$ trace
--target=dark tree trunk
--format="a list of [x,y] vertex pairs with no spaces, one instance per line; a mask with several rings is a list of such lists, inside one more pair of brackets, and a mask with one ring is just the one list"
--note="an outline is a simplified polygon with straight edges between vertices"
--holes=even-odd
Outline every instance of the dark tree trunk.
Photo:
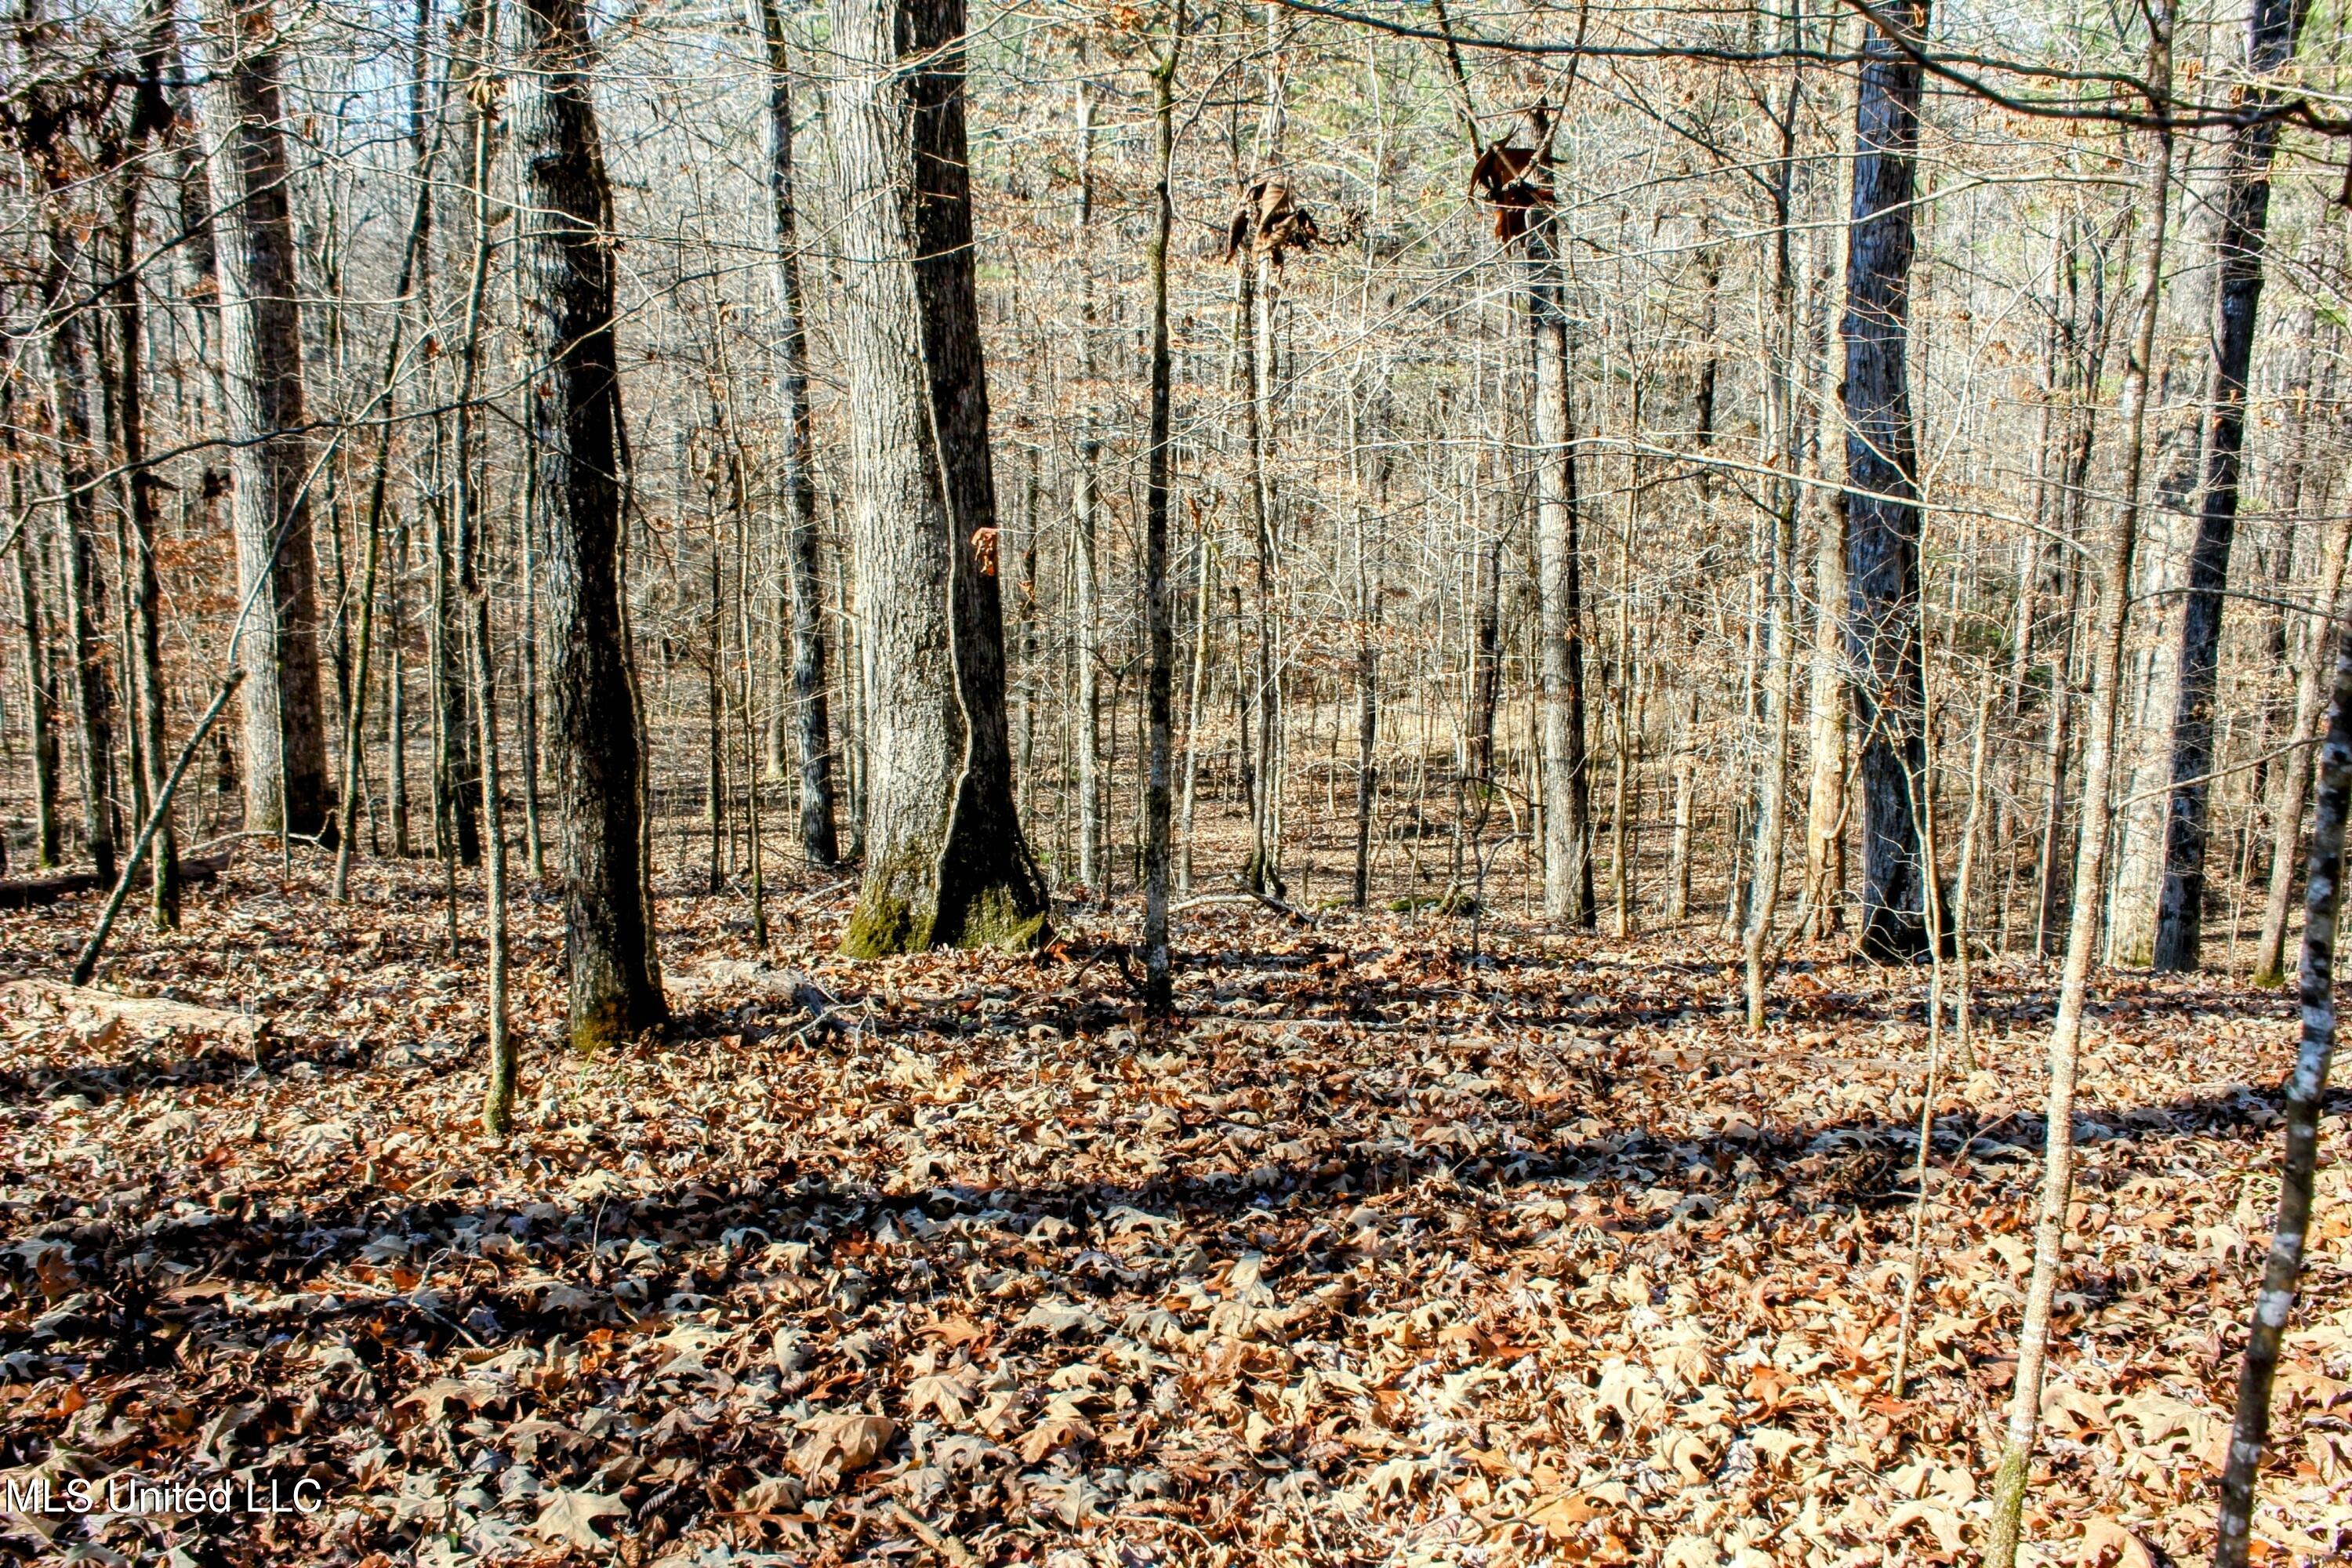
[[1012,793],[1000,595],[993,567],[995,519],[977,301],[964,115],[964,7],[961,0],[832,0],[832,45],[844,65],[834,93],[843,249],[858,259],[847,275],[855,524],[870,757],[865,882],[842,951],[863,957],[950,944],[1032,946],[1045,934],[1046,893],[1021,830]]
[[0,451],[7,460],[13,527],[16,532],[16,572],[23,639],[23,674],[34,791],[34,851],[37,868],[51,869],[59,864],[59,826],[57,809],[58,753],[55,725],[58,694],[47,652],[40,583],[36,560],[37,531],[26,495],[26,463],[17,440],[19,415],[16,405],[14,380],[0,382]]
[[98,463],[90,396],[93,377],[85,317],[71,302],[82,290],[79,246],[69,223],[54,213],[48,237],[50,262],[47,290],[52,314],[47,339],[57,454],[64,502],[63,559],[60,572],[65,605],[68,684],[78,730],[84,844],[102,884],[116,876],[114,817],[112,692],[101,646],[103,582],[99,568],[95,510]]
[[784,433],[781,479],[786,505],[784,564],[786,568],[793,705],[798,720],[801,835],[804,858],[813,867],[830,868],[838,863],[832,745],[826,688],[826,648],[811,427],[807,342],[797,227],[790,62],[781,17],[774,0],[757,0],[769,70],[770,187],[775,232],[779,401]]
[[[2275,121],[2260,117],[2234,129],[2227,156],[2221,227],[2201,507],[2189,554],[2179,648],[2170,761],[2170,794],[2165,821],[2163,873],[2151,963],[2158,971],[2186,972],[2197,968],[2200,950],[2217,667],[2222,608],[2240,497],[2248,374],[2257,322],[2270,194],[2270,169],[2278,132]],[[2257,79],[2275,72],[2294,58],[2309,0],[2254,0],[2247,43],[2247,73]],[[2256,87],[2239,94],[2242,108],[2267,108],[2276,94]]]
[[[1924,776],[1916,437],[1907,384],[1908,292],[1914,249],[1914,205],[1922,69],[1892,38],[1875,32],[1866,39],[1859,82],[1845,315],[1848,500],[1848,642],[1856,725],[1860,733],[1864,852],[1862,952],[1872,959],[1908,960],[1926,951],[1923,868],[1912,781]],[[1883,15],[1912,42],[1925,37],[1928,0],[1901,0]]]
[[661,1023],[667,1016],[656,967],[644,858],[640,717],[625,651],[618,564],[621,515],[619,398],[609,190],[588,78],[593,56],[580,0],[525,0],[523,21],[527,89],[520,95],[513,134],[529,180],[520,243],[535,363],[546,366],[530,389],[541,538],[545,546],[555,773],[562,826],[571,1042],[588,1050]]
[[279,43],[268,1],[231,3],[214,15],[212,35],[223,141],[222,161],[236,186],[225,207],[229,241],[222,253],[224,361],[236,448],[234,503],[241,593],[259,585],[240,643],[246,738],[246,826],[331,840],[333,833],[320,679],[314,553],[309,498],[313,447],[307,432],[296,242],[291,215],[291,175],[281,99]]
[[1181,43],[1181,10],[1171,23],[1167,54],[1153,66],[1156,178],[1154,224],[1146,261],[1150,289],[1150,409],[1144,563],[1148,731],[1144,795],[1145,834],[1143,875],[1146,900],[1143,937],[1146,1008],[1163,1018],[1173,1010],[1169,916],[1172,801],[1173,609],[1170,581],[1170,524],[1172,421],[1172,363],[1169,314],[1169,258],[1173,225],[1172,190],[1174,76]]

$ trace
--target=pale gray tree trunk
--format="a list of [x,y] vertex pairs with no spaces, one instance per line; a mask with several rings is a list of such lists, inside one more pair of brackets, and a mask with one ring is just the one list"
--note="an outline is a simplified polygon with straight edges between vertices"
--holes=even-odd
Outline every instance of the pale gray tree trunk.
[[281,90],[281,44],[269,0],[224,0],[207,22],[215,79],[210,90],[220,180],[230,195],[221,218],[222,337],[231,434],[236,437],[233,509],[241,593],[266,582],[243,636],[246,826],[299,836],[333,837],[320,676],[310,497],[314,453],[307,426],[299,276],[291,203],[291,168]]
[[992,557],[996,519],[978,316],[963,100],[965,16],[961,0],[831,0],[832,44],[838,64],[833,96],[842,247],[847,256],[845,324],[850,363],[851,472],[868,760],[865,880],[841,950],[856,957],[948,945],[1034,946],[1046,932],[1046,893],[1024,838],[1013,799],[999,583],[981,566],[982,538]]

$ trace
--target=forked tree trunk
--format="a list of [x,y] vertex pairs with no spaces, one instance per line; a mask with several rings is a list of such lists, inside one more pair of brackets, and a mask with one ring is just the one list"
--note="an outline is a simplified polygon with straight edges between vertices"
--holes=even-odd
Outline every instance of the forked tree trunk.
[[769,181],[776,248],[778,395],[784,438],[780,476],[786,510],[784,559],[791,646],[792,704],[797,722],[800,783],[800,831],[803,858],[814,867],[829,869],[838,863],[833,749],[826,683],[827,658],[814,465],[804,292],[802,281],[789,51],[776,0],[756,0],[767,53],[770,148]]
[[[1848,643],[1854,678],[1851,687],[1862,749],[1859,775],[1864,847],[1862,953],[1876,960],[1909,960],[1925,952],[1923,864],[1909,782],[1924,773],[1916,439],[1907,374],[1909,278],[1914,252],[1916,169],[1923,68],[1894,38],[1874,31],[1865,38],[1856,105],[1853,185],[1846,284],[1844,409],[1847,424]],[[1925,38],[1929,17],[1927,0],[1901,0],[1881,14],[1912,45]]]
[[977,301],[964,115],[964,7],[961,0],[831,0],[832,46],[839,64],[834,97],[842,248],[858,260],[847,270],[845,321],[851,375],[851,468],[869,759],[865,880],[841,950],[856,957],[950,945],[1032,946],[1045,934],[1047,896],[1023,835],[1013,798],[999,583],[982,568],[981,547],[993,551],[995,513]]
[[[2170,763],[2170,794],[2164,822],[2163,868],[2151,962],[2158,971],[2186,972],[2196,969],[2200,952],[2215,693],[2222,607],[2240,497],[2247,386],[2263,282],[2272,158],[2279,132],[2275,120],[2261,116],[2234,129],[2228,152],[2221,213],[2201,506],[2189,557],[2178,659]],[[2309,0],[2254,0],[2244,63],[2256,79],[2276,72],[2294,58]],[[2240,107],[2257,111],[2271,107],[2277,94],[2260,85],[2239,92]]]
[[610,193],[590,89],[593,52],[580,0],[525,0],[522,17],[526,70],[513,128],[519,157],[530,175],[519,240],[530,308],[532,363],[546,366],[530,389],[541,538],[547,550],[547,606],[552,644],[550,679],[565,899],[570,1037],[575,1048],[593,1050],[666,1019],[646,883],[639,761],[644,744],[636,699],[627,665],[618,572],[621,444]]
[[222,171],[230,192],[223,216],[226,242],[221,248],[223,353],[235,450],[234,515],[241,593],[265,583],[240,644],[244,681],[246,826],[327,838],[333,835],[320,679],[311,517],[312,444],[307,432],[299,279],[278,32],[268,0],[224,0],[210,20]]

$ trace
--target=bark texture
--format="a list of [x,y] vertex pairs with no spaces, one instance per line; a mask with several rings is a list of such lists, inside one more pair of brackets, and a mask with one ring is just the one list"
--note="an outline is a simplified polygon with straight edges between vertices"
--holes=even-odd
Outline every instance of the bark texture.
[[838,863],[832,741],[826,687],[827,655],[811,426],[807,333],[798,230],[793,95],[787,42],[775,0],[756,0],[767,52],[770,135],[769,181],[776,250],[778,397],[784,434],[780,478],[783,493],[788,625],[790,629],[792,709],[796,721],[800,778],[800,830],[803,857],[814,866],[829,868]]
[[305,402],[299,273],[291,205],[291,170],[282,103],[280,45],[269,0],[219,6],[209,26],[221,173],[233,199],[225,204],[220,264],[225,386],[235,447],[233,509],[241,593],[255,595],[242,639],[246,826],[332,840],[333,829],[320,688],[310,495],[316,481]]
[[965,10],[960,0],[831,0],[832,40],[841,68],[833,90],[843,247],[849,257],[845,320],[851,378],[851,461],[861,653],[868,698],[866,875],[842,951],[869,957],[941,945],[1033,946],[1045,936],[1047,897],[1019,825],[1012,787],[1001,604],[996,576],[982,569],[982,543],[993,554],[995,509],[976,294],[963,99]]
[[[1848,640],[1856,731],[1859,735],[1863,864],[1861,952],[1879,960],[1910,960],[1926,952],[1923,864],[1910,782],[1924,773],[1919,620],[1919,512],[1916,427],[1907,383],[1908,319],[1922,68],[1893,38],[1875,31],[1865,41],[1857,97],[1853,200],[1848,247],[1844,403],[1847,427]],[[1926,37],[1927,0],[1904,0],[1882,15],[1910,41]]]
[[[2151,962],[2159,972],[2194,971],[2200,953],[2216,682],[2222,610],[2240,498],[2248,380],[2263,283],[2272,160],[2277,139],[2276,121],[2258,118],[2233,130],[2227,156],[2221,207],[2201,506],[2188,566],[2171,737],[2169,796],[2164,820],[2163,866]],[[2252,77],[2274,73],[2294,57],[2309,0],[2254,0],[2247,36],[2246,68]],[[2258,86],[2237,94],[2242,108],[2267,108],[2276,94]]]
[[540,535],[545,545],[553,742],[565,892],[570,1038],[587,1050],[661,1023],[666,1016],[644,868],[640,713],[626,659],[618,559],[623,492],[609,191],[589,81],[592,51],[579,0],[527,0],[522,12],[528,88],[520,97],[514,131],[528,183],[522,255],[535,363],[543,367],[531,389]]

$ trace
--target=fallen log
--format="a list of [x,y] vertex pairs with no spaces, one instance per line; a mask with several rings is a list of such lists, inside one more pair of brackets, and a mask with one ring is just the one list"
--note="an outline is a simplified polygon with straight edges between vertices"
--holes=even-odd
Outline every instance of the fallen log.
[[[94,870],[84,869],[58,872],[38,877],[0,879],[0,910],[20,909],[49,904],[71,894],[97,890],[105,886]],[[178,861],[180,877],[184,884],[206,884],[215,881],[227,866],[233,855],[233,847],[207,857],[186,857]]]
[[32,976],[0,984],[0,1017],[14,1021],[56,1019],[60,1025],[100,1045],[129,1036],[146,1041],[196,1037],[220,1040],[256,1049],[267,1036],[267,1021],[256,1016],[159,998],[138,997]]

